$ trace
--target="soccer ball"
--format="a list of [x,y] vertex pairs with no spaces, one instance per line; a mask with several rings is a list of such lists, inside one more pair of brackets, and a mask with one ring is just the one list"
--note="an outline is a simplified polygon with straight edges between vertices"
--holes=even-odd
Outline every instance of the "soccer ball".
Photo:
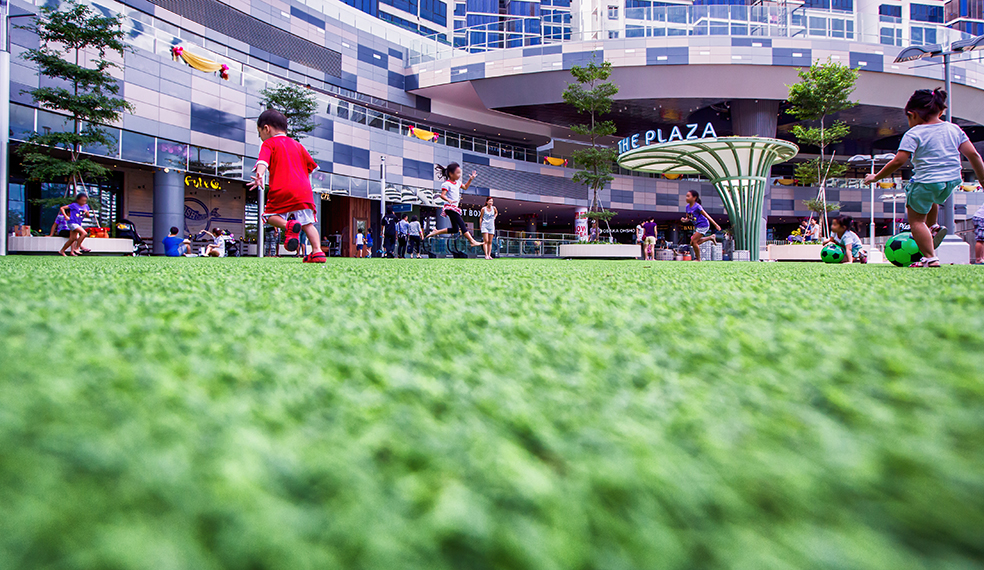
[[826,263],[842,263],[845,258],[845,251],[841,246],[833,243],[830,243],[823,247],[821,251],[821,260]]
[[892,237],[888,240],[885,246],[885,256],[892,264],[902,267],[907,267],[921,259],[922,255],[917,244],[909,232],[903,232]]

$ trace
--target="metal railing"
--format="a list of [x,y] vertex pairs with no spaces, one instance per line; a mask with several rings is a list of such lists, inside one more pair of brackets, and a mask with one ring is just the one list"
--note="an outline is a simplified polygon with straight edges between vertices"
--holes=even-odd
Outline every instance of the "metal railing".
[[[623,19],[609,22],[608,26],[577,30],[560,37],[548,32],[537,17],[500,17],[497,21],[455,29],[453,45],[438,35],[424,36],[409,48],[408,65],[414,65],[476,53],[519,47],[540,46],[563,42],[596,41],[611,39],[681,36],[728,36],[758,38],[791,37],[841,40],[898,47],[938,42],[946,43],[971,36],[939,23],[913,22],[909,29],[896,34],[894,28],[890,39],[883,34],[881,25],[869,29],[861,27],[862,19],[857,12],[817,9],[802,7],[790,10],[776,6],[712,5],[660,6],[626,9]],[[927,42],[927,29],[933,37]]]
[[[493,254],[502,257],[533,258],[559,258],[559,248],[561,244],[577,242],[572,234],[532,234],[522,237],[497,235],[493,241]],[[464,237],[458,236],[438,237],[427,239],[423,244],[424,252],[439,258],[464,255],[472,257],[485,255],[480,246],[470,246]],[[569,236],[570,239],[559,236]],[[513,234],[519,232],[507,232]]]

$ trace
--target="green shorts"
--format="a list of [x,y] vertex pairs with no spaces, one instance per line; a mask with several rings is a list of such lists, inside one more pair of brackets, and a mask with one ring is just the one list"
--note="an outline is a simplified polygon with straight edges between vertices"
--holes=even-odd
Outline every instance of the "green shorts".
[[927,183],[909,182],[905,188],[906,200],[906,205],[914,211],[920,214],[928,214],[934,204],[943,204],[947,198],[951,195],[955,188],[961,184],[961,180],[936,183]]

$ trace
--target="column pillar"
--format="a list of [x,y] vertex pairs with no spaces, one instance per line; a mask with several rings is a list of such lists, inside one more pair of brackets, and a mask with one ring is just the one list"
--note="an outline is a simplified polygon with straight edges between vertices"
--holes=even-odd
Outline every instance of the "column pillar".
[[[730,103],[732,122],[732,130],[736,136],[753,136],[775,138],[777,133],[777,124],[780,102],[771,100],[735,100]],[[771,210],[771,168],[768,180],[764,187],[763,210],[760,215],[759,249],[765,252],[767,235],[767,220]],[[756,258],[753,253],[752,258]]]
[[153,207],[153,253],[161,256],[164,252],[162,240],[168,235],[171,227],[176,226],[183,232],[185,227],[184,204],[184,172],[173,170],[169,172],[159,170],[154,173]]
[[588,207],[575,207],[575,234],[580,242],[584,242],[588,240],[588,221],[587,217]]

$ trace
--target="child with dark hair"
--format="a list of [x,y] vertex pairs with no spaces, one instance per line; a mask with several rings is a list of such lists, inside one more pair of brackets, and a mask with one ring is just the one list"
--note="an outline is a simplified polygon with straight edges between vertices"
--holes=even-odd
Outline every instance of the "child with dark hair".
[[461,192],[467,189],[477,176],[477,172],[473,172],[466,183],[461,182],[462,171],[458,163],[450,163],[446,168],[436,164],[435,169],[439,177],[444,180],[441,188],[440,197],[444,203],[441,215],[448,218],[451,223],[451,228],[434,230],[425,237],[430,238],[444,233],[455,234],[461,233],[467,238],[471,246],[477,247],[483,244],[474,239],[468,230],[462,217],[459,205]]
[[692,221],[695,226],[695,231],[691,238],[690,244],[692,248],[694,261],[701,261],[700,245],[705,242],[710,241],[717,243],[714,235],[707,236],[710,232],[710,226],[712,223],[719,232],[721,227],[709,216],[702,206],[699,192],[690,189],[685,196],[687,204],[686,215],[681,221]]
[[845,258],[843,263],[852,263],[856,260],[860,263],[867,263],[867,256],[860,238],[853,230],[855,224],[853,218],[847,215],[840,215],[830,220],[830,227],[832,234],[823,244],[834,243],[842,247],[845,252]]
[[92,214],[87,202],[88,198],[85,193],[79,193],[73,202],[60,208],[59,212],[67,221],[68,228],[70,233],[68,239],[59,251],[59,255],[66,256],[65,251],[69,249],[69,255],[76,256],[79,251],[88,252],[89,250],[82,247],[82,243],[87,236],[87,231],[83,228],[82,224],[85,218]]
[[310,175],[318,166],[303,146],[286,135],[288,125],[286,117],[278,111],[269,109],[261,113],[257,121],[257,130],[263,143],[260,150],[250,188],[263,189],[264,177],[269,169],[270,174],[269,189],[262,217],[267,222],[274,226],[285,230],[285,248],[289,251],[297,251],[300,246],[300,233],[304,231],[313,251],[302,259],[304,263],[326,263],[326,257],[321,248],[321,241],[315,223],[315,210]]
[[905,111],[910,128],[903,137],[896,156],[878,172],[865,176],[865,184],[870,184],[887,177],[912,159],[914,173],[906,188],[906,209],[912,235],[919,247],[923,258],[912,267],[936,267],[940,265],[935,250],[940,245],[948,230],[937,223],[939,208],[962,181],[961,154],[969,160],[978,179],[984,179],[984,162],[963,130],[952,123],[943,121],[940,116],[946,108],[946,92],[938,88],[932,91],[925,89],[916,91],[906,104]]
[[170,229],[169,235],[162,240],[166,256],[171,257],[181,257],[190,254],[191,241],[179,236],[179,228],[173,225]]
[[410,218],[409,227],[409,253],[412,258],[415,254],[418,259],[421,257],[422,227],[417,216],[415,215]]

